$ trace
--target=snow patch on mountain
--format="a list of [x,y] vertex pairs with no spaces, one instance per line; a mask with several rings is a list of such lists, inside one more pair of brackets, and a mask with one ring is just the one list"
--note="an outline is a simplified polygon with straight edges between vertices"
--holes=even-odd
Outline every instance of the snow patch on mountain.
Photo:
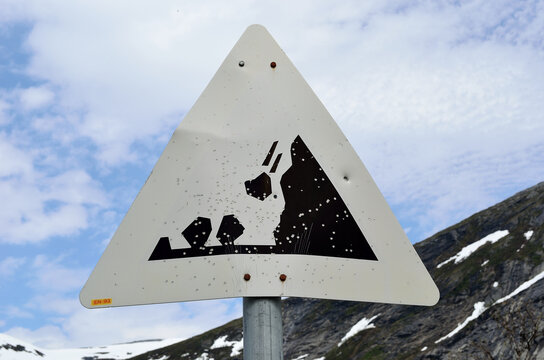
[[199,357],[195,358],[195,360],[215,360],[212,358],[210,358],[208,353],[207,352],[203,352]]
[[5,334],[0,334],[0,358],[15,360],[70,360],[86,358],[90,358],[94,360],[107,359],[113,359],[120,360],[130,358],[155,349],[171,345],[183,339],[148,340],[122,344],[108,345],[109,346],[69,349],[43,349],[30,344]]
[[[472,314],[468,317],[453,330],[449,333],[436,341],[437,344],[446,339],[451,337],[456,334],[472,321],[476,319],[487,310],[490,308],[485,306],[484,302],[478,302],[474,304],[474,310]],[[544,278],[544,271],[534,277],[518,286],[516,289],[509,294],[501,298],[494,302],[491,306],[493,306],[504,302],[512,298],[522,292],[526,290],[533,285]],[[493,287],[498,286],[498,282],[494,282]]]
[[241,354],[241,350],[243,349],[243,338],[238,341],[227,341],[227,334],[216,339],[210,348],[210,349],[214,349],[224,347],[232,347],[232,350],[230,356],[233,357]]
[[364,318],[357,322],[341,340],[338,344],[338,348],[339,347],[346,341],[358,333],[364,330],[368,329],[375,328],[375,325],[371,323],[381,314],[378,314],[369,319],[365,318]]
[[515,296],[521,292],[528,289],[531,286],[540,280],[544,278],[544,271],[527,281],[522,284],[512,292],[506,296],[502,298],[497,300],[494,304],[499,304]]
[[0,334],[0,358],[3,358],[17,360],[29,360],[44,359],[45,355],[42,349],[40,349],[28,343],[21,341],[6,334]]
[[437,344],[444,340],[453,336],[463,329],[467,324],[476,319],[483,313],[488,309],[485,306],[484,302],[478,302],[474,304],[474,310],[472,314],[468,317],[453,330],[449,333],[436,341],[434,342]]
[[509,234],[509,230],[499,230],[493,233],[492,233],[477,241],[462,248],[457,254],[453,256],[441,263],[437,265],[437,269],[448,263],[452,261],[457,264],[469,257],[473,253],[479,248],[489,242],[494,243],[501,239]]

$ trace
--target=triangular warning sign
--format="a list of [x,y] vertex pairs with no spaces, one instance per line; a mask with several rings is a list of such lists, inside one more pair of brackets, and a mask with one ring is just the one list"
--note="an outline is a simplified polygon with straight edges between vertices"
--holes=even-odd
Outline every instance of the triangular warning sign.
[[196,103],[177,129],[80,294],[81,303],[87,307],[117,306],[245,296],[293,296],[408,304],[431,305],[438,301],[438,290],[386,202],[359,158],[334,121],[290,61],[262,26],[253,25],[246,30]]

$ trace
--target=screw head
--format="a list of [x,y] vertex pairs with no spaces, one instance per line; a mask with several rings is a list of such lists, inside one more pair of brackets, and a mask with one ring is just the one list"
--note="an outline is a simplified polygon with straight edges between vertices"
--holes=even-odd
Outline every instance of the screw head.
[[247,273],[243,275],[245,276],[243,277],[245,281],[249,281],[251,277],[251,275]]
[[270,63],[270,67],[272,68],[276,68],[277,65],[276,62],[275,63],[274,61]]
[[239,61],[239,64],[237,64],[241,67],[242,67],[246,64],[245,63],[244,61]]
[[287,276],[285,274],[281,274],[279,277],[280,281],[284,282],[286,280]]

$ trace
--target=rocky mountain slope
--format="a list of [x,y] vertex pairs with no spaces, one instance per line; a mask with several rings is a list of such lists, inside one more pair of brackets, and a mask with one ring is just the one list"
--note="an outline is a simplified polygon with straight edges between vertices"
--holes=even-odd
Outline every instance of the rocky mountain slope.
[[[544,241],[544,183],[540,183],[447,229],[414,246],[440,289],[441,299],[435,307],[421,307],[296,298],[288,298],[283,301],[284,333],[284,359],[544,359],[544,280]],[[238,319],[203,334],[173,345],[137,356],[133,360],[172,359],[202,360],[211,359],[241,359],[242,320]]]
[[[540,183],[415,245],[417,251],[440,289],[442,299],[433,307],[421,307],[297,298],[288,298],[282,301],[284,328],[284,356],[285,360],[364,359],[544,359],[544,249],[544,183]],[[242,320],[238,319],[182,342],[143,344],[149,348],[137,351],[133,343],[118,348],[59,350],[53,353],[0,336],[0,359],[56,359],[87,360],[104,359],[169,360],[177,359],[196,360],[243,359]]]

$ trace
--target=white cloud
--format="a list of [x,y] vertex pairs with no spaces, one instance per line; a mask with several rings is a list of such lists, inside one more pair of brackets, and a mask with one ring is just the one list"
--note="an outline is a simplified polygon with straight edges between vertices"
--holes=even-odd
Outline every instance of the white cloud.
[[[169,133],[190,107],[239,35],[248,24],[261,21],[266,25],[291,57],[346,132],[392,204],[413,207],[414,217],[407,213],[400,214],[414,222],[413,236],[428,234],[502,198],[505,187],[521,188],[542,179],[542,161],[538,155],[544,146],[538,134],[544,131],[541,115],[544,111],[544,61],[539,26],[543,18],[531,9],[543,6],[536,2],[526,5],[500,1],[489,4],[476,1],[455,5],[445,2],[378,2],[334,4],[302,2],[287,8],[270,3],[249,6],[243,2],[190,5],[176,2],[167,2],[152,6],[130,3],[65,4],[52,1],[36,3],[27,13],[35,23],[27,42],[33,58],[27,71],[34,76],[45,79],[59,89],[56,97],[62,106],[79,111],[80,121],[72,123],[74,135],[88,137],[98,146],[97,159],[108,166],[141,160],[142,155],[134,152],[133,145]],[[523,179],[514,174],[527,173]]]
[[20,267],[26,263],[26,258],[22,257],[16,257],[8,256],[0,261],[0,277],[4,278],[8,278],[15,274]]
[[1,313],[7,318],[21,318],[28,319],[33,317],[32,313],[26,310],[25,310],[18,306],[13,306],[11,305],[4,308],[3,308]]
[[0,154],[2,154],[2,160],[0,163],[0,178],[19,175],[25,175],[30,176],[33,170],[32,158],[28,154],[14,146],[4,134],[0,133]]
[[98,205],[106,205],[106,199],[103,192],[99,188],[97,183],[90,177],[88,173],[82,170],[73,169],[65,172],[57,176],[48,179],[48,186],[50,190],[48,194],[49,198],[67,203],[76,204],[80,204],[84,203]]
[[20,327],[15,327],[10,329],[5,333],[11,336],[18,339],[24,339],[25,341],[34,345],[39,344],[52,344],[51,348],[56,347],[61,347],[63,344],[63,340],[65,336],[59,328],[53,325],[48,325],[35,330],[31,330],[26,328]]
[[[100,190],[96,189],[91,183],[73,184],[66,188],[57,188],[53,185],[63,184],[66,173],[50,179],[40,179],[52,187],[41,188],[41,185],[34,182],[25,182],[19,183],[17,178],[0,181],[0,195],[9,205],[0,209],[0,241],[10,243],[33,243],[42,241],[53,236],[64,236],[73,234],[87,227],[89,214],[85,204],[93,204],[101,198],[89,199],[85,191],[88,186],[91,195],[95,193],[100,194]],[[70,199],[66,196],[74,193],[75,198]],[[76,192],[79,186],[81,192]]]
[[80,308],[66,317],[60,318],[57,325],[50,325],[32,330],[19,327],[10,329],[5,332],[12,336],[45,348],[53,348],[103,345],[135,340],[163,338],[186,338],[222,324],[242,315],[240,306],[234,311],[229,311],[229,305],[227,301],[217,300],[202,302],[194,302],[183,304],[169,304],[133,307],[86,310]]
[[44,255],[39,255],[35,257],[32,266],[32,274],[29,281],[29,286],[38,289],[43,293],[44,291],[58,294],[80,289],[85,282],[89,274],[89,269],[73,267],[68,267],[59,262],[63,259],[50,259]]
[[3,24],[15,21],[20,21],[28,19],[28,3],[24,3],[16,0],[4,0],[0,5],[1,6],[0,17],[0,24],[5,25]]
[[[0,133],[0,150],[3,160],[0,164],[0,196],[7,205],[0,208],[0,242],[15,243],[26,243],[39,242],[52,236],[73,234],[88,226],[89,207],[103,207],[107,205],[107,199],[99,183],[92,179],[85,170],[73,169],[51,175],[36,170],[35,165],[36,159],[27,151],[23,151],[13,144],[13,140]],[[43,152],[37,152],[37,156],[43,156]]]
[[75,128],[77,124],[77,120],[72,116],[67,117],[55,115],[52,116],[46,115],[39,117],[34,117],[31,124],[32,129],[42,134],[47,134],[49,138],[65,146],[72,146],[78,143],[79,136],[76,132]]
[[50,104],[54,99],[54,92],[43,85],[39,87],[31,87],[24,89],[20,90],[20,101],[23,108],[26,111],[39,109]]
[[[78,311],[81,310],[81,305],[77,298],[73,296],[73,292],[67,295],[62,293],[63,289],[58,290],[59,287],[54,287],[50,288],[43,286],[39,287],[41,288],[35,287],[38,291],[35,293],[38,295],[33,296],[25,305],[28,309],[41,314],[47,314],[53,318],[59,319],[69,316]],[[81,283],[74,286],[69,286],[73,289],[79,290],[83,283]],[[65,281],[63,287],[70,284]],[[74,274],[69,274],[73,277],[74,277]]]
[[[543,130],[542,114],[543,92],[542,49],[512,43],[508,41],[469,39],[467,32],[472,25],[464,18],[465,8],[444,6],[433,10],[417,5],[403,12],[373,16],[356,41],[356,33],[340,29],[332,37],[336,39],[350,38],[349,47],[340,42],[331,43],[327,53],[309,67],[317,91],[346,132],[381,187],[393,204],[413,207],[419,223],[417,230],[426,229],[438,230],[458,219],[501,199],[506,184],[522,188],[542,179],[542,160],[537,154],[543,149],[543,141],[539,135]],[[481,26],[487,28],[492,27],[487,18]],[[469,6],[474,10],[475,2]]]
[[[211,32],[209,24],[236,12],[235,6],[216,4],[215,15],[209,15],[208,6],[186,12],[179,4],[172,2],[157,6],[135,6],[130,2],[122,2],[114,6],[106,2],[89,5],[69,5],[52,2],[45,7],[37,5],[32,13],[37,23],[26,42],[34,54],[28,71],[35,76],[46,79],[61,87],[60,95],[65,106],[79,108],[83,118],[79,128],[80,135],[90,137],[99,147],[98,158],[106,163],[115,164],[135,159],[130,150],[131,143],[160,133],[178,122],[205,84],[228,49],[227,43],[218,46],[224,51],[210,58],[207,54],[218,50],[216,39],[221,38],[228,39],[224,34]],[[185,50],[190,47],[199,48],[203,39],[193,37],[196,32],[212,41],[205,53]]]
[[8,111],[11,107],[11,105],[6,101],[1,98],[0,99],[0,126],[8,123],[11,121],[11,117],[9,116]]

